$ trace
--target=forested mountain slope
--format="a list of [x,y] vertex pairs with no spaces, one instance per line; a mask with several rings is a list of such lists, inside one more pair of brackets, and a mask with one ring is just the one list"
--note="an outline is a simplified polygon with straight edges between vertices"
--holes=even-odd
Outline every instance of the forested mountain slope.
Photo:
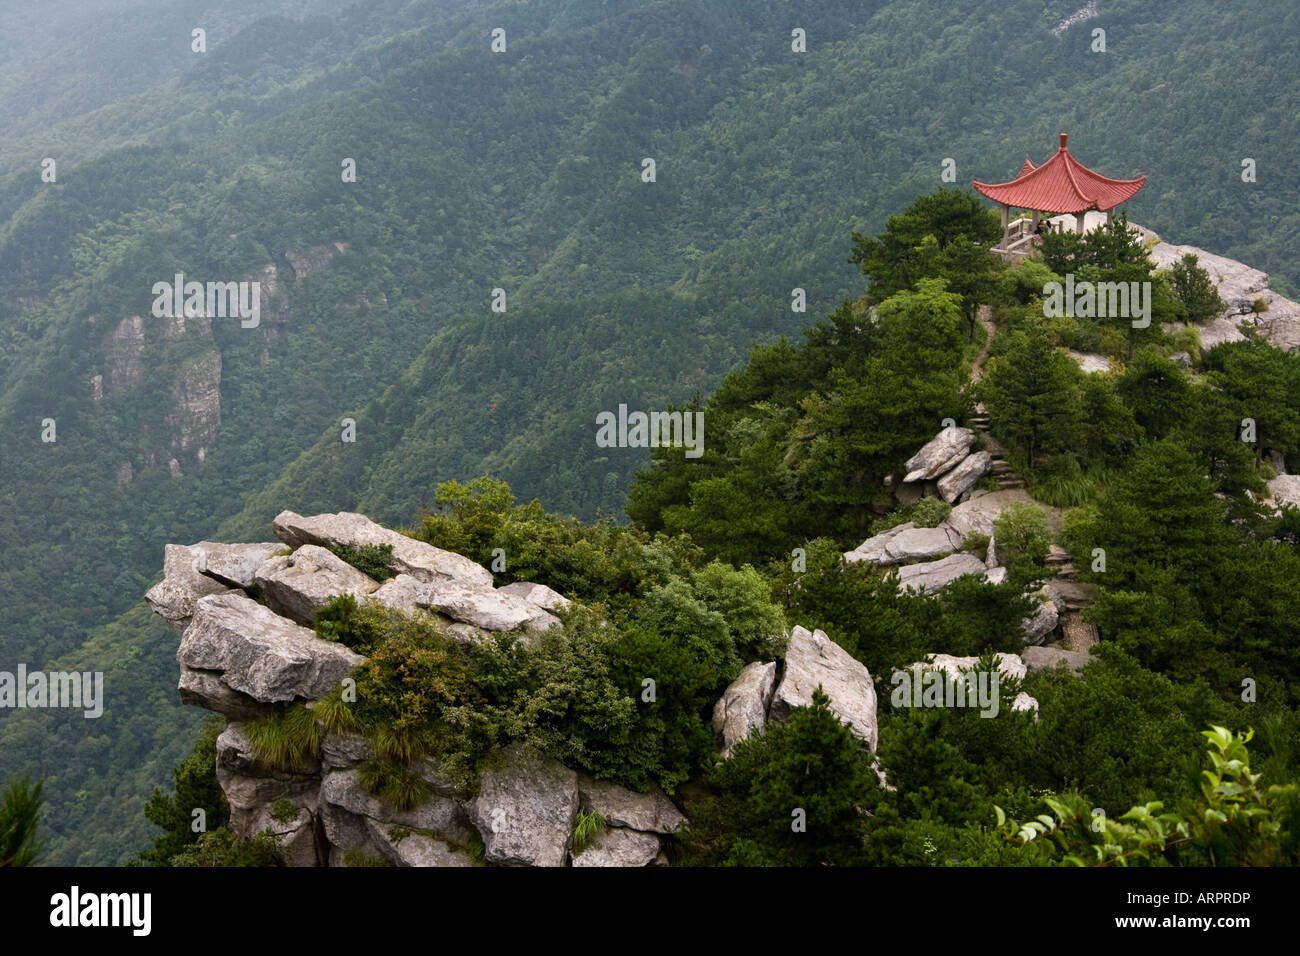
[[[758,340],[796,332],[862,289],[846,241],[938,184],[944,158],[955,160],[957,183],[1010,178],[1027,153],[1041,162],[1064,129],[1081,160],[1113,177],[1149,176],[1129,213],[1161,233],[1265,268],[1281,292],[1298,286],[1296,206],[1281,171],[1294,166],[1295,100],[1296,9],[1282,1],[1226,11],[1207,1],[1102,3],[1099,17],[1054,35],[1074,3],[688,3],[684,2],[197,4],[160,19],[148,2],[119,3],[100,27],[104,60],[70,56],[82,26],[4,47],[0,263],[0,588],[0,654],[36,666],[65,655],[97,670],[147,647],[164,670],[170,647],[132,609],[156,572],[164,541],[261,535],[274,512],[361,509],[381,521],[409,522],[439,481],[490,471],[557,512],[618,514],[644,451],[593,446],[594,415],[603,409],[660,407],[709,392]],[[93,730],[116,745],[83,757],[51,791],[60,808],[76,796],[120,807],[124,771],[158,759],[156,781],[175,761],[152,744],[194,718],[127,696]],[[264,310],[254,329],[230,318],[180,322],[151,316],[152,286],[180,272],[199,280],[261,279]],[[31,714],[0,716],[0,777],[19,766],[54,774]],[[210,15],[210,52],[196,61],[188,51],[189,29]],[[71,65],[77,85],[33,65],[37,53]],[[145,23],[177,48],[175,59],[128,27]],[[90,840],[67,830],[58,860],[75,860]],[[39,180],[39,159],[63,151],[56,184]],[[101,844],[81,862],[122,859],[125,848]],[[1258,183],[1241,183],[1241,158],[1257,159]],[[1091,52],[1091,28],[1107,30],[1107,52]],[[794,287],[806,290],[808,314],[790,310]],[[491,52],[490,30],[506,29],[507,50]],[[343,418],[356,420],[356,443],[340,442]],[[793,28],[807,30],[807,52],[791,51]],[[356,182],[341,181],[343,159],[356,160]],[[506,291],[506,312],[490,310],[495,288]],[[41,441],[44,419],[56,421],[57,441]],[[656,160],[655,182],[642,181],[644,158]]]

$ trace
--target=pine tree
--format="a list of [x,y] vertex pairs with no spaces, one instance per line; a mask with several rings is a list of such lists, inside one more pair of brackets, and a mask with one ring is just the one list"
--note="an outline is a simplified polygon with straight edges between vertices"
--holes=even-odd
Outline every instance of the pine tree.
[[42,842],[36,835],[39,814],[43,803],[42,791],[43,781],[32,782],[29,777],[23,776],[11,780],[5,789],[3,801],[0,805],[0,867],[23,867],[32,865],[42,849]]

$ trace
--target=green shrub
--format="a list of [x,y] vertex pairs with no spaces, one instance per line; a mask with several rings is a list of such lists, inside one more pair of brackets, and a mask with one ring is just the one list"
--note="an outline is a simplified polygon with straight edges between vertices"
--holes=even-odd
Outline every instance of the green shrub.
[[393,546],[389,544],[367,544],[359,546],[348,545],[330,546],[329,550],[355,568],[375,580],[382,582],[396,575],[391,569]]
[[287,798],[280,798],[273,803],[271,813],[272,819],[279,823],[286,824],[294,822],[299,817],[299,808],[293,801]]
[[952,505],[938,498],[922,498],[913,505],[910,518],[918,527],[931,528],[936,527],[947,518],[952,509]]
[[1008,582],[1022,587],[1043,576],[1046,558],[1052,538],[1044,510],[1037,505],[1025,502],[1017,502],[1004,509],[995,523],[994,538],[999,559],[1008,570]]

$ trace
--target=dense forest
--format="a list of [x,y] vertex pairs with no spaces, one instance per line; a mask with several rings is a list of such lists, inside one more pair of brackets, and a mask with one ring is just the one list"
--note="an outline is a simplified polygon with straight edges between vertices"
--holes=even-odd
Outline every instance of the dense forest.
[[[1052,32],[1074,3],[691,4],[680,2],[182,4],[162,19],[146,0],[121,0],[91,59],[67,55],[85,36],[70,2],[41,6],[66,27],[17,45],[34,12],[5,11],[0,112],[8,131],[0,176],[0,546],[0,655],[29,665],[104,670],[110,693],[98,723],[53,712],[0,715],[0,780],[24,771],[45,779],[49,863],[128,862],[153,835],[140,809],[188,751],[201,718],[175,701],[175,636],[140,604],[168,541],[264,539],[276,511],[358,510],[400,526],[435,505],[439,483],[491,474],[550,512],[690,537],[708,559],[763,570],[802,541],[824,562],[870,531],[867,488],[971,402],[958,366],[976,350],[956,284],[910,283],[863,301],[859,242],[939,184],[944,159],[955,160],[958,183],[1011,178],[1027,153],[1040,162],[1066,129],[1081,160],[1113,177],[1149,177],[1127,213],[1148,228],[1271,271],[1276,289],[1298,289],[1295,207],[1280,182],[1293,157],[1297,117],[1287,112],[1298,12],[1283,2],[1227,12],[1210,3],[1110,2],[1083,28]],[[989,292],[1003,297],[984,402],[1037,497],[1080,510],[1065,542],[1074,549],[1113,534],[1143,562],[1098,610],[1104,633],[1128,661],[1108,673],[1156,682],[1145,695],[1178,715],[1196,680],[1241,683],[1240,641],[1259,642],[1258,680],[1291,683],[1284,626],[1287,537],[1253,520],[1224,525],[1180,484],[1204,462],[1235,523],[1258,477],[1218,427],[1251,403],[1261,379],[1280,389],[1277,413],[1248,409],[1292,456],[1293,365],[1254,343],[1208,351],[1194,370],[1169,370],[1159,341],[1119,341],[1109,329],[1047,328],[1016,312],[1033,283],[998,279]],[[710,456],[688,481],[668,462],[633,483],[649,456],[590,442],[599,410],[693,403],[708,414]],[[180,272],[201,279],[263,279],[263,317],[255,329],[227,319],[182,324],[150,316],[152,283]],[[1126,361],[1113,388],[1058,364],[1043,383],[1017,380],[1025,356],[1089,343]],[[1147,556],[1137,529],[1171,528],[1247,555],[1206,583],[1213,547]],[[1119,520],[1149,474],[1170,482],[1169,515]],[[865,624],[827,609],[819,625],[875,669]],[[1231,713],[1202,704],[1178,729],[1182,758],[1197,757],[1208,720],[1239,727]],[[842,331],[870,305],[882,316],[880,338],[845,344]],[[1031,390],[1065,396],[1040,424],[1016,415]],[[923,349],[890,327],[920,313],[936,320]],[[1020,435],[1040,428],[1057,444],[1031,459]],[[190,29],[207,21],[210,52],[191,53]],[[1080,772],[1050,786],[1109,787]],[[1172,770],[1141,778],[1173,796]],[[953,632],[952,647],[983,648],[984,638]],[[1242,158],[1257,159],[1258,183],[1241,182]],[[1107,52],[1090,50],[1092,26],[1107,30]],[[807,29],[807,52],[791,51],[793,26]],[[490,52],[492,28],[507,29],[506,51]],[[43,158],[59,160],[55,182],[41,180]],[[340,442],[343,418],[355,421],[355,442]],[[791,309],[794,288],[805,290],[807,313]],[[728,513],[736,494],[760,506]]]

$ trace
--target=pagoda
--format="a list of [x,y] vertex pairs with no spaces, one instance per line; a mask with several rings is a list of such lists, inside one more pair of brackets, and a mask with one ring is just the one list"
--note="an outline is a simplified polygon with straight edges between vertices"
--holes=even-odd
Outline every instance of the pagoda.
[[[1060,148],[1051,158],[1036,168],[1027,156],[1018,177],[1013,181],[996,184],[973,181],[973,189],[1000,205],[1004,236],[1001,245],[993,250],[1009,258],[1016,254],[1028,254],[1027,244],[1034,238],[1026,232],[1038,233],[1040,213],[1075,215],[1076,231],[1084,232],[1084,215],[1090,210],[1105,212],[1108,223],[1113,217],[1113,210],[1136,194],[1145,183],[1145,177],[1131,180],[1118,180],[1105,177],[1080,164],[1067,149],[1067,133],[1060,133]],[[1008,228],[1009,210],[1013,207],[1032,211],[1032,228],[1021,218],[1012,230]]]

